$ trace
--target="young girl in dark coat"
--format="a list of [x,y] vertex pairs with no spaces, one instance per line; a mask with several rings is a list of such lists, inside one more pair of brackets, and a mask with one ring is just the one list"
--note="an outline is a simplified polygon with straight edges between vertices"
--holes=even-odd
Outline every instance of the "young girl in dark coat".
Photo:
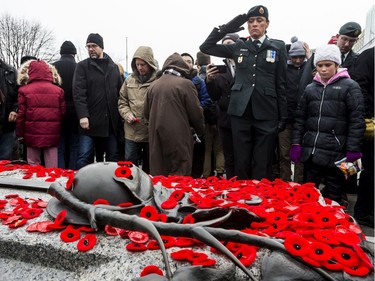
[[337,45],[326,45],[316,49],[314,60],[317,72],[312,83],[307,86],[297,108],[290,153],[291,159],[294,163],[304,162],[306,181],[315,183],[317,188],[324,179],[325,187],[323,196],[342,204],[347,204],[342,199],[342,186],[345,180],[344,175],[334,163],[346,157],[349,163],[361,158],[361,146],[365,129],[364,114],[364,102],[360,87],[349,75],[346,68],[339,68],[341,61],[341,55]]
[[27,160],[30,165],[37,165],[41,164],[41,153],[43,153],[45,167],[58,167],[58,149],[62,119],[65,113],[64,90],[55,84],[61,85],[61,79],[55,67],[43,61],[32,60],[22,64],[18,72],[17,82],[20,86],[18,94],[18,103],[19,109],[16,124],[16,134],[18,138],[23,138],[27,149]]

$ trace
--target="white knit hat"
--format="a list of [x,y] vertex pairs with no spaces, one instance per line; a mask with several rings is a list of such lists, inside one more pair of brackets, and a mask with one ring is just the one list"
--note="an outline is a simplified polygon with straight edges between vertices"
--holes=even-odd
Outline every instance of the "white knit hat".
[[328,45],[324,45],[317,48],[316,49],[314,57],[314,63],[315,67],[318,62],[326,60],[336,62],[339,66],[341,63],[341,53],[337,45],[330,44]]

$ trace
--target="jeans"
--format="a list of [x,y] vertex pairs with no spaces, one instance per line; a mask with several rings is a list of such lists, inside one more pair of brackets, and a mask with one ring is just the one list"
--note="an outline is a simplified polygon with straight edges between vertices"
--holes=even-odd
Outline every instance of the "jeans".
[[77,161],[79,142],[79,135],[77,134],[73,134],[69,135],[65,134],[61,134],[59,147],[58,148],[58,167],[60,168],[76,170],[77,168]]
[[79,139],[77,163],[76,168],[77,170],[89,164],[94,162],[94,154],[96,158],[96,162],[100,162],[104,161],[104,153],[105,155],[105,161],[116,162],[119,160],[118,146],[118,142],[116,137],[113,132],[107,137],[93,137],[85,135],[80,135]]
[[150,171],[149,166],[149,143],[145,142],[135,142],[128,139],[125,139],[125,159],[126,161],[130,161],[139,167],[142,163],[142,170],[147,173],[151,172]]
[[0,139],[0,160],[11,160],[12,156],[13,149],[16,137],[15,136],[15,132],[13,131],[11,132],[9,132],[1,134]]

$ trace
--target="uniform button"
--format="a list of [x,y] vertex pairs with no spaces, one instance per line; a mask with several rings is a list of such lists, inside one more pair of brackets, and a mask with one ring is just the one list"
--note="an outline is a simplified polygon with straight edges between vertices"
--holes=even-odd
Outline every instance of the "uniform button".
[[257,57],[257,55],[253,56],[256,57]]
[[253,77],[255,77],[255,74],[253,74]]
[[255,85],[256,84],[252,84],[253,88]]
[[253,67],[257,66],[255,65],[257,64],[253,64]]

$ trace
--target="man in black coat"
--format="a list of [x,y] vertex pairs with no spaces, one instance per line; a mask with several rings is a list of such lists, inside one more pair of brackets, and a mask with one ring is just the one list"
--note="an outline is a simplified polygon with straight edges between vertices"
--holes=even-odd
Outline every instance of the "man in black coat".
[[0,61],[0,160],[11,160],[13,148],[15,140],[15,128],[16,120],[18,109],[17,97],[16,74],[16,70],[12,67],[1,60]]
[[[269,24],[267,8],[261,5],[251,8],[247,14],[239,15],[226,24],[214,29],[200,47],[201,51],[207,54],[227,58],[233,58],[236,64],[236,71],[235,82],[232,88],[228,112],[231,116],[235,162],[235,173],[238,179],[260,179],[265,178],[272,179],[272,167],[278,130],[282,130],[285,125],[285,120],[287,116],[285,90],[287,59],[285,44],[283,41],[267,38],[266,33]],[[246,21],[248,25],[248,29],[251,39],[244,41],[239,39],[235,44],[227,45],[217,44],[226,34],[239,31]]]
[[[358,189],[358,194],[357,201],[354,208],[354,216],[360,224],[364,224],[374,228],[374,137],[366,136],[362,148],[362,163],[364,170],[360,172],[360,177]],[[360,54],[357,59],[354,68],[354,75],[353,79],[356,80],[361,88],[365,104],[365,118],[374,120],[374,47],[367,49]]]
[[96,33],[92,33],[87,37],[86,46],[90,57],[77,64],[73,80],[73,99],[80,125],[79,132],[79,148],[77,164],[77,170],[92,162],[92,156],[95,150],[96,161],[103,161],[105,152],[105,160],[117,162],[119,159],[117,137],[117,130],[120,120],[120,116],[118,110],[118,103],[119,91],[122,85],[122,79],[118,67],[107,54],[103,52],[104,45],[102,37]]
[[60,52],[61,56],[59,60],[53,63],[62,79],[62,87],[64,91],[65,102],[66,106],[66,114],[63,121],[61,131],[60,142],[58,150],[58,164],[60,168],[64,168],[76,170],[76,166],[78,149],[78,140],[79,142],[78,128],[79,124],[73,100],[73,78],[76,66],[75,56],[77,52],[74,44],[70,41],[64,41],[60,48]]

